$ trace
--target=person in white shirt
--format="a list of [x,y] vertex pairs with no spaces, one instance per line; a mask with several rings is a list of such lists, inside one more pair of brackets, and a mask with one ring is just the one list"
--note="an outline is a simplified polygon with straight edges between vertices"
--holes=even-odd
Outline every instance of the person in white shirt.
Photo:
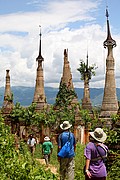
[[36,145],[36,141],[34,137],[33,138],[33,134],[30,134],[30,135],[27,142],[29,148],[32,155],[33,156],[35,151]]

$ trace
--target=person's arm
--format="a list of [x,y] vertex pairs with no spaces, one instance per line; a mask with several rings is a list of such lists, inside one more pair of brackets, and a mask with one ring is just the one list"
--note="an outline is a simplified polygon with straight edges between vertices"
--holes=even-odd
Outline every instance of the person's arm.
[[49,154],[52,154],[53,150],[53,145],[51,141],[51,153]]
[[[59,145],[58,148],[58,153],[60,151],[61,147]],[[59,163],[60,162],[60,158],[61,157],[57,156],[58,158]]]
[[74,143],[74,153],[76,150],[76,140],[74,134],[73,136],[74,140],[73,145]]
[[[60,151],[61,147],[61,133],[58,138],[58,149],[57,153]],[[60,161],[60,157],[58,155],[58,161]]]
[[91,157],[91,143],[88,143],[85,149],[84,150],[84,156],[86,157],[85,166],[85,172],[88,177],[91,178],[92,175],[91,174],[89,170]]
[[27,143],[29,146],[29,140],[28,138]]
[[44,154],[43,143],[42,145],[42,156]]
[[76,143],[74,146],[74,153],[76,150]]
[[86,174],[90,179],[91,177],[91,173],[89,171],[90,159],[87,159],[86,157],[86,166],[85,170]]
[[51,153],[49,154],[52,154],[53,150],[53,148],[51,148]]
[[34,145],[36,149],[36,139],[34,137]]

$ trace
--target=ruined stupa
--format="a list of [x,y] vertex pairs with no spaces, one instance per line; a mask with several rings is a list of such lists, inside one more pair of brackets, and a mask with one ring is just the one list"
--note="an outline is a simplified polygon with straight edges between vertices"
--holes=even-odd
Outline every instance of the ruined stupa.
[[87,52],[87,57],[86,70],[84,80],[84,93],[82,101],[82,108],[90,111],[92,110],[92,106],[90,98],[90,94],[89,83],[89,77],[88,62],[88,54]]
[[3,115],[7,115],[10,114],[11,110],[12,111],[14,103],[13,105],[13,95],[11,89],[10,82],[10,78],[9,71],[11,70],[6,70],[6,81],[5,86],[4,99],[3,103],[2,110]]
[[60,83],[58,95],[57,93],[57,99],[56,104],[57,106],[61,106],[62,108],[62,102],[63,104],[63,105],[68,101],[71,99],[71,101],[69,105],[76,104],[78,104],[77,95],[75,92],[73,84],[71,71],[68,59],[68,50],[64,49],[64,57],[63,72]]

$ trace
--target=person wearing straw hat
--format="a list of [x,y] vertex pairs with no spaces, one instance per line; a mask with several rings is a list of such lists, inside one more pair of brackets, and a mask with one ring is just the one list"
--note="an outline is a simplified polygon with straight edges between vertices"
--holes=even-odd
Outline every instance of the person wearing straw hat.
[[74,172],[75,164],[74,159],[75,153],[76,141],[73,133],[69,131],[71,130],[69,129],[73,126],[68,122],[70,121],[64,121],[61,125],[60,123],[60,127],[63,132],[59,135],[58,140],[58,155],[61,149],[69,139],[71,147],[71,149],[69,154],[68,154],[64,157],[62,157],[58,156],[58,160],[60,163],[60,180],[64,180],[66,179],[70,180],[74,180]]
[[44,141],[42,145],[42,153],[44,157],[47,167],[50,161],[50,155],[52,154],[53,146],[52,142],[50,142],[50,139],[47,135],[44,139]]
[[108,148],[104,143],[107,137],[106,133],[104,132],[102,128],[96,128],[94,131],[89,133],[90,137],[89,135],[90,142],[86,145],[86,147],[84,151],[84,156],[86,157],[85,174],[85,180],[106,180],[107,174],[106,167],[104,163],[104,159],[106,158],[108,150]]

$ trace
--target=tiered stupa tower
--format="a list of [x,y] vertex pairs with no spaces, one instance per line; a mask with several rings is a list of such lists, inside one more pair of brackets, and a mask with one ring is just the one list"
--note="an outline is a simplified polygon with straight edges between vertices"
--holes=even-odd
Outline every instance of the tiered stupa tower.
[[[68,59],[68,49],[64,49],[64,62],[63,69],[63,73],[60,84],[65,84],[67,88],[74,91],[74,88],[73,84],[71,71],[70,66]],[[78,103],[77,97],[76,99],[74,96],[74,99],[72,101],[73,105],[75,103]]]
[[90,98],[89,82],[89,76],[88,72],[89,74],[88,67],[88,52],[87,54],[87,58],[86,69],[84,81],[84,93],[82,101],[82,108],[85,109],[89,110],[90,112],[92,110],[92,106]]
[[4,99],[2,110],[3,114],[6,115],[10,113],[13,107],[13,95],[11,91],[10,82],[10,78],[9,71],[11,70],[6,70],[6,82],[5,86]]
[[42,37],[41,31],[41,27],[40,30],[40,41],[39,50],[39,54],[37,58],[36,59],[37,63],[38,61],[37,73],[36,78],[36,82],[34,96],[33,103],[36,103],[36,111],[39,111],[45,108],[47,104],[46,101],[46,99],[44,89],[44,83],[43,70],[42,63],[44,60],[44,59],[41,54],[41,35]]
[[110,31],[109,20],[108,21],[109,14],[108,16],[108,11],[106,8],[107,25],[107,38],[104,42],[104,44],[103,42],[105,49],[107,46],[108,52],[108,54],[106,60],[106,73],[105,82],[104,93],[102,105],[101,110],[101,117],[109,117],[113,114],[117,114],[118,108],[118,104],[116,92],[116,85],[115,80],[114,67],[115,61],[113,55],[113,47],[116,47],[116,41],[112,39]]
[[64,50],[64,61],[63,70],[63,74],[61,79],[61,83],[64,84],[66,84],[67,87],[71,89],[74,89],[72,80],[72,76],[69,63],[68,59],[68,49],[66,50],[65,48]]

